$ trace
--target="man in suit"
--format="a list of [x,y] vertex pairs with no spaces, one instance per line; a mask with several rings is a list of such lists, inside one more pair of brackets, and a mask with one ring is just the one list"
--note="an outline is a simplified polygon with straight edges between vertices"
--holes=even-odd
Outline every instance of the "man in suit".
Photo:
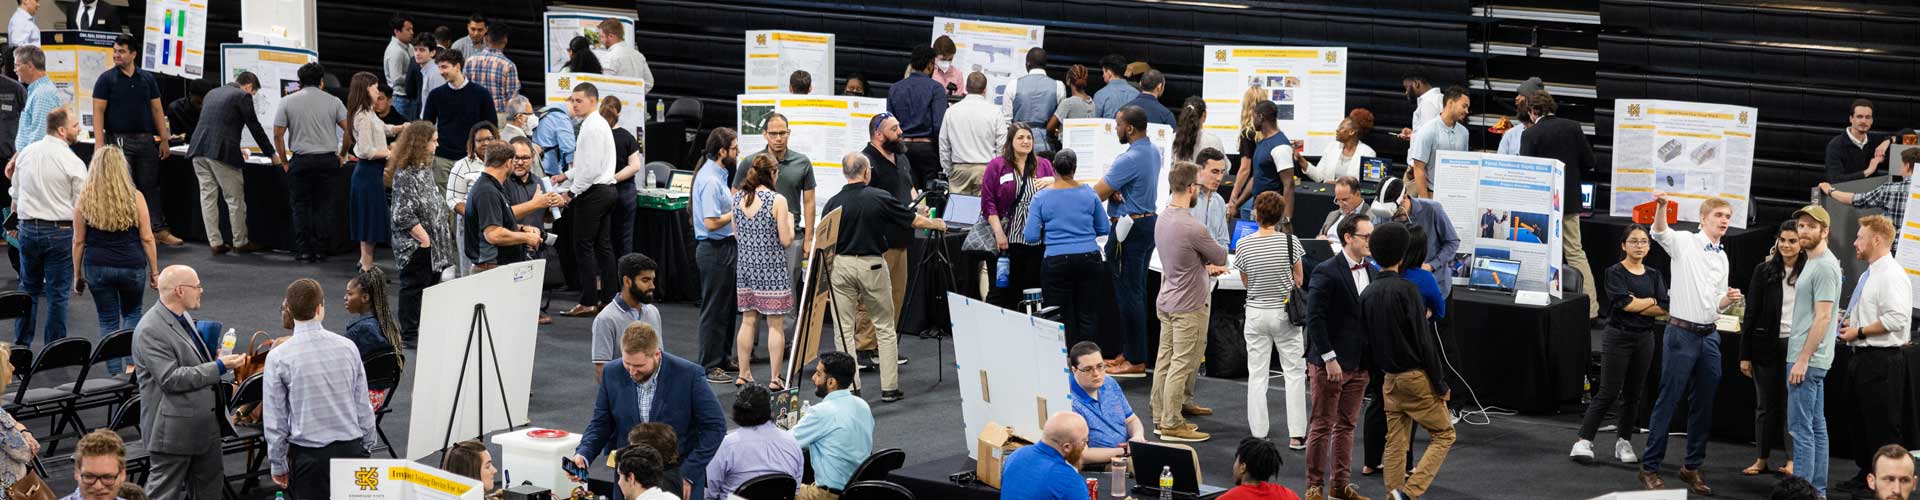
[[[1368,261],[1373,223],[1366,214],[1357,214],[1344,219],[1336,230],[1343,244],[1341,253],[1316,265],[1308,282],[1308,369],[1312,400],[1307,445],[1308,478],[1306,498],[1362,499],[1350,481],[1354,429],[1358,420],[1362,394],[1368,383],[1370,366],[1365,353],[1365,334],[1360,314],[1359,297],[1379,271]],[[1332,466],[1331,479],[1327,478],[1329,458]]]
[[[1596,166],[1591,146],[1579,122],[1554,115],[1557,106],[1552,96],[1545,90],[1541,90],[1528,97],[1528,111],[1535,122],[1521,138],[1520,155],[1560,160],[1564,165],[1564,179],[1561,191],[1562,196],[1579,197],[1583,174]],[[1568,210],[1563,215],[1562,233],[1564,265],[1582,274],[1582,292],[1589,297],[1598,297],[1594,287],[1595,279],[1583,247],[1578,210]],[[1578,197],[1571,200],[1555,200],[1563,207],[1578,207]],[[1589,317],[1597,317],[1598,301],[1589,300]],[[1535,228],[1536,234],[1540,234],[1541,228]]]
[[122,20],[118,12],[118,6],[110,4],[104,0],[82,0],[71,9],[66,20],[69,29],[114,32],[123,32]]
[[246,362],[245,356],[235,354],[215,357],[196,336],[190,312],[200,308],[203,289],[197,273],[190,267],[176,264],[163,270],[158,279],[159,303],[150,309],[135,327],[133,352],[134,364],[143,368],[136,373],[141,399],[151,410],[142,411],[140,428],[151,457],[152,473],[145,486],[150,497],[157,500],[221,498],[224,479],[218,420],[225,411],[216,390],[221,387],[222,375]]
[[[192,134],[188,153],[199,181],[201,211],[212,253],[217,255],[232,251],[246,253],[259,250],[260,246],[248,240],[244,180],[241,170],[246,158],[241,149],[241,126],[251,133],[255,143],[271,158],[275,166],[284,166],[281,156],[274,153],[272,142],[259,122],[254,104],[254,95],[260,88],[258,77],[249,71],[235,76],[234,82],[207,92],[199,119]],[[219,224],[218,205],[222,199],[226,201],[232,224],[234,246],[228,246]]]
[[592,417],[571,461],[585,469],[591,456],[597,459],[607,452],[628,446],[627,430],[642,423],[658,422],[670,425],[679,439],[678,448],[683,485],[669,485],[668,490],[682,493],[680,498],[704,498],[705,472],[726,433],[726,416],[705,380],[702,366],[677,356],[661,352],[658,333],[647,323],[633,322],[627,328],[621,340],[621,370],[603,370]]
[[1334,181],[1334,199],[1337,209],[1328,213],[1315,238],[1330,241],[1334,252],[1342,252],[1342,246],[1337,229],[1341,222],[1354,215],[1360,214],[1364,201],[1359,180],[1352,176],[1342,176]]

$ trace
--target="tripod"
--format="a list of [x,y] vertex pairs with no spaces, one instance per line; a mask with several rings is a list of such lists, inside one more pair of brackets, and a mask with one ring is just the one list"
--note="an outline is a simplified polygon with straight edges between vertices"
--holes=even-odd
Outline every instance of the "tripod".
[[[474,309],[458,375],[456,379],[456,386],[448,412],[448,421],[443,438],[443,452],[452,445],[453,426],[458,414],[466,375],[471,358],[477,350],[481,358],[480,363],[486,363],[486,351],[493,351],[492,365],[496,375],[496,383],[503,411],[505,413],[510,431],[514,426],[510,406],[507,401],[503,377],[499,376],[500,371],[498,351],[494,346],[490,324],[485,304],[475,303]],[[476,439],[483,436],[486,431],[485,422],[484,391],[485,368],[475,367],[478,379],[476,386],[476,428]],[[476,349],[475,342],[477,338],[483,338],[485,343],[480,349]]]

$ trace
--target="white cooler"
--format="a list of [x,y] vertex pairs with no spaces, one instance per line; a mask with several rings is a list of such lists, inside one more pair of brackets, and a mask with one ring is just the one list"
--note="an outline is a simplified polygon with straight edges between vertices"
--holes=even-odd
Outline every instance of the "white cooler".
[[502,453],[496,465],[507,474],[511,484],[497,485],[502,489],[526,482],[551,490],[556,498],[565,498],[576,485],[568,479],[566,472],[561,467],[561,460],[573,454],[581,439],[581,433],[571,433],[561,438],[544,439],[529,437],[528,433],[539,429],[529,429],[521,431],[496,435],[491,438],[492,443],[501,447]]

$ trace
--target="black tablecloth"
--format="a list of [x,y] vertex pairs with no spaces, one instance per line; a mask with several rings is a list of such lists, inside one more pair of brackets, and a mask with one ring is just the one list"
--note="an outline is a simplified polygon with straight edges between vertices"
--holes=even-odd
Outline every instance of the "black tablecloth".
[[1336,209],[1332,184],[1307,181],[1299,183],[1295,190],[1292,221],[1295,234],[1304,239],[1310,239],[1324,222],[1327,215]]
[[[1510,294],[1484,292],[1455,286],[1450,299],[1447,318],[1442,321],[1442,340],[1457,376],[1451,377],[1456,388],[1455,401],[1470,401],[1466,397],[1477,396],[1481,404],[1530,413],[1553,413],[1564,401],[1578,401],[1583,389],[1583,377],[1590,346],[1586,296],[1572,292],[1543,306],[1516,304]],[[1469,384],[1473,393],[1462,392]]]
[[650,257],[657,262],[655,297],[659,302],[688,302],[696,300],[700,293],[700,275],[694,257],[694,239],[691,223],[691,212],[687,209],[668,211],[642,207],[635,210],[634,234],[634,250]]
[[[248,216],[247,225],[250,241],[273,249],[292,250],[291,210],[286,172],[276,166],[249,164],[238,165],[243,173]],[[175,152],[161,162],[160,182],[164,195],[160,203],[170,234],[196,244],[207,242],[206,230],[200,210],[198,179],[188,156]],[[349,180],[354,164],[347,164],[337,174],[333,188],[333,207],[337,217],[330,224],[331,252],[340,253],[358,251],[349,239],[345,216],[349,199]],[[232,244],[233,233],[225,201],[220,201],[218,210],[223,232]],[[83,159],[91,159],[94,148],[91,143],[76,143],[72,149]]]
[[[963,255],[960,248],[969,231],[961,230],[945,233],[937,237],[929,236],[927,231],[915,230],[916,237],[907,249],[908,288],[898,320],[899,332],[903,334],[921,334],[933,328],[951,334],[945,294],[950,290],[975,299],[982,299],[979,293],[979,277],[975,266],[980,260]],[[937,262],[941,256],[933,255],[934,244],[944,245],[944,262]],[[932,279],[933,273],[945,273],[937,279]]]
[[[970,482],[965,485],[957,484],[947,478],[952,474],[975,471],[975,461],[962,454],[900,468],[890,473],[887,480],[905,487],[918,498],[948,500],[996,500],[1002,497],[999,490],[976,482]],[[1110,487],[1106,472],[1082,472],[1082,476],[1098,479],[1101,497],[1105,499]],[[1201,499],[1219,498],[1215,495],[1202,495]],[[1137,494],[1131,498],[1141,498]]]

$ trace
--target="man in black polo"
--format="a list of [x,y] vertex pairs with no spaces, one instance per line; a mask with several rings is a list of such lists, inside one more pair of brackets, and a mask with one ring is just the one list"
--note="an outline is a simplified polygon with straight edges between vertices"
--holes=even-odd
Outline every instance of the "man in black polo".
[[[911,230],[917,228],[945,231],[945,223],[917,214],[888,192],[868,185],[871,175],[869,159],[863,153],[850,153],[843,158],[843,174],[848,184],[823,207],[830,214],[837,209],[842,210],[839,221],[835,260],[831,272],[837,325],[856,325],[856,303],[864,307],[871,315],[878,347],[877,365],[881,373],[883,402],[892,403],[904,397],[898,383],[896,315],[891,264],[881,256],[897,243],[912,239]],[[841,352],[853,350],[852,329],[836,326],[836,336]]]
[[120,145],[129,163],[136,185],[146,200],[155,242],[167,245],[180,245],[184,242],[170,233],[161,208],[163,204],[160,186],[160,161],[168,156],[167,139],[169,131],[157,82],[152,73],[138,68],[139,43],[132,35],[122,34],[114,42],[114,68],[98,76],[93,88],[93,132],[96,145]]
[[[903,130],[898,117],[883,111],[870,120],[870,144],[861,152],[868,161],[870,180],[869,185],[886,191],[899,201],[912,200],[915,196],[916,179],[903,136]],[[898,314],[903,304],[906,290],[906,248],[910,241],[910,237],[891,242],[883,256],[893,271],[894,294],[892,302],[894,313]],[[873,359],[878,357],[873,321],[871,313],[862,306],[857,309],[859,322],[855,334],[858,346],[856,357],[861,368],[873,369]],[[903,355],[897,358],[897,364],[907,364],[908,358]]]
[[529,253],[538,249],[543,242],[540,230],[533,226],[518,225],[502,184],[511,168],[510,163],[515,154],[513,147],[498,142],[482,147],[481,154],[485,165],[482,173],[469,188],[468,209],[463,219],[464,254],[478,272],[526,260]]

